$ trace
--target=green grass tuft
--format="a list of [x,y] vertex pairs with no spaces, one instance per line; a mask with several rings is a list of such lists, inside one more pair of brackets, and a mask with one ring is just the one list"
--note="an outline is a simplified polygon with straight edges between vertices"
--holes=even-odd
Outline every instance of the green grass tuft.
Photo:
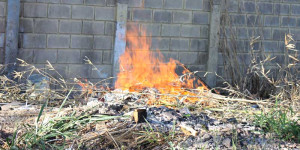
[[280,138],[287,141],[294,141],[298,143],[300,143],[300,125],[298,124],[299,118],[298,116],[297,119],[291,119],[295,114],[293,110],[291,109],[287,110],[281,109],[283,108],[276,109],[276,105],[271,111],[266,113],[262,112],[261,113],[260,115],[255,115],[255,124],[260,127],[262,128],[265,133],[267,132],[274,133]]

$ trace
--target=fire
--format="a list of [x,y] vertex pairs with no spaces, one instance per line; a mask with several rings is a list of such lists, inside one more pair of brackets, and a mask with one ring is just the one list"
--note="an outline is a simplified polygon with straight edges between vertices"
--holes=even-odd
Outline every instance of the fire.
[[[150,51],[151,42],[151,38],[141,37],[136,36],[137,30],[133,30],[127,33],[126,40],[128,42],[125,53],[121,56],[119,60],[120,64],[120,71],[117,77],[117,80],[115,84],[115,88],[124,90],[128,90],[131,92],[140,92],[145,89],[157,89],[161,95],[159,98],[149,100],[147,104],[171,104],[176,102],[176,98],[170,95],[180,95],[177,98],[182,99],[184,98],[183,102],[187,102],[194,103],[200,100],[198,98],[184,97],[191,96],[196,96],[204,92],[202,91],[209,89],[199,80],[194,77],[191,72],[186,69],[183,70],[182,74],[187,74],[184,76],[178,76],[175,71],[176,68],[180,62],[171,58],[166,63],[164,57],[159,50]],[[147,31],[143,30],[140,32],[144,32],[144,36]],[[190,89],[197,89],[193,91]]]

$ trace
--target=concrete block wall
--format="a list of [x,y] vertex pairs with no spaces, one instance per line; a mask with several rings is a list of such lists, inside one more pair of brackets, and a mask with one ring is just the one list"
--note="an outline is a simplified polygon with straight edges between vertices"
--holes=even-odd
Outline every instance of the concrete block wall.
[[130,31],[137,28],[140,30],[146,29],[147,31],[146,35],[141,32],[136,36],[144,36],[151,37],[152,44],[150,45],[151,50],[160,50],[167,60],[171,58],[178,60],[193,70],[205,71],[208,53],[208,42],[210,15],[210,9],[209,0],[129,0],[127,31]]
[[4,49],[5,39],[5,35],[6,19],[6,1],[4,0],[0,0],[0,64],[4,63]]
[[[110,77],[112,73],[112,54],[115,26],[115,16],[116,10],[115,5],[115,1],[107,0],[21,0],[20,28],[19,30],[20,36],[19,53],[18,57],[26,61],[39,67],[46,67],[46,61],[47,59],[64,78],[87,78],[92,81],[97,81],[101,79]],[[86,56],[93,62],[95,66],[99,69],[100,73],[94,73],[92,66],[87,64],[84,60]],[[53,75],[58,77],[58,75],[53,72],[49,72]],[[0,32],[2,32],[0,23]],[[1,2],[0,4],[0,12],[1,10]]]
[[[226,37],[235,36],[235,41],[228,41],[227,47],[233,49],[237,50],[238,59],[238,63],[248,66],[251,60],[249,53],[250,47],[250,41],[251,37],[256,37],[260,36],[259,40],[253,45],[255,50],[262,50],[265,54],[277,58],[267,64],[266,69],[271,69],[275,67],[277,62],[279,64],[284,64],[284,55],[285,47],[284,40],[285,34],[291,33],[293,35],[296,44],[296,48],[299,49],[300,45],[300,35],[299,37],[300,29],[300,1],[296,0],[255,0],[257,1],[249,0],[227,0],[222,3],[223,11],[222,16],[225,17],[230,18],[231,25],[225,25],[226,33]],[[219,62],[218,73],[228,79],[224,72],[223,61],[222,54],[220,49],[219,58]],[[221,34],[221,45],[224,44],[222,38],[226,38]],[[228,27],[232,25],[232,28]]]
[[[21,0],[19,51],[18,57],[30,63],[45,68],[46,60],[50,61],[57,70],[66,78],[80,77],[87,78],[93,81],[105,78],[110,77],[112,73],[112,55],[114,43],[116,16],[116,0]],[[167,59],[172,58],[178,60],[193,70],[206,71],[207,59],[209,47],[209,35],[211,8],[211,0],[129,0],[127,18],[127,30],[131,30],[135,28],[142,29],[147,29],[147,35],[139,31],[136,36],[144,36],[151,37],[152,43],[150,47],[153,50],[161,50]],[[261,36],[261,40],[253,47],[256,49],[263,49],[266,53],[277,57],[270,66],[276,63],[283,63],[284,43],[284,37],[285,33],[293,33],[297,43],[300,39],[300,1],[295,0],[222,0],[222,15],[229,15],[231,21],[230,25],[225,24],[227,37],[231,34],[236,37],[238,57],[239,64],[247,64],[250,62],[249,51],[249,39],[253,36]],[[4,62],[4,53],[6,6],[6,0],[0,0],[0,63]],[[87,55],[100,71],[100,72],[93,71],[92,66],[85,64],[84,59]],[[219,62],[218,73],[224,76],[223,59],[221,53],[219,53]],[[228,13],[225,13],[225,8],[227,8]],[[228,27],[232,25],[232,30]],[[220,35],[222,41],[223,35]],[[298,48],[300,44],[296,44]]]

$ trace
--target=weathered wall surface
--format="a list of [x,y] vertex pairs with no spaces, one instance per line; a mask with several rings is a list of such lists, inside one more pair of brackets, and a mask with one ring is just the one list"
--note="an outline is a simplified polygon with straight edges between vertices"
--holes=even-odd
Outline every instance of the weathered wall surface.
[[[116,0],[22,0],[20,20],[19,58],[23,59],[29,63],[33,63],[39,67],[44,67],[48,59],[58,71],[66,78],[81,77],[97,80],[111,76],[112,70],[112,56],[114,41],[116,13]],[[128,17],[127,30],[147,28],[149,35],[142,35],[140,32],[138,36],[152,36],[151,50],[159,49],[168,58],[175,58],[194,70],[206,71],[209,42],[209,34],[211,9],[210,0],[129,0],[127,17]],[[227,24],[221,21],[221,26],[225,25],[226,35],[235,35],[237,46],[235,49],[238,53],[238,63],[243,63],[248,64],[250,60],[249,53],[249,39],[253,36],[261,36],[261,40],[255,45],[255,49],[264,49],[265,53],[278,56],[273,62],[283,63],[284,43],[284,37],[285,33],[293,33],[296,41],[300,40],[300,0],[222,0],[222,19],[225,16],[230,17],[231,23]],[[0,0],[0,63],[3,63],[3,47],[5,39],[5,24],[6,4],[5,0]],[[86,64],[83,59],[87,55],[102,73],[93,72],[91,66]],[[224,75],[223,63],[223,59],[220,49],[218,74]],[[222,44],[224,35],[220,35]]]
[[5,0],[0,0],[0,64],[3,63],[4,63],[4,48],[5,32],[6,16],[6,4]]
[[[20,42],[19,57],[29,63],[35,64],[39,67],[44,67],[46,60],[53,64],[54,68],[61,73],[62,76],[68,78],[80,77],[92,79],[106,78],[111,76],[111,71],[112,61],[111,57],[112,51],[115,26],[115,5],[114,1],[96,0],[29,0],[24,0],[21,5],[22,9],[20,17]],[[93,73],[91,65],[86,64],[84,60],[86,55],[102,73],[100,74]]]
[[[194,70],[205,70],[207,59],[208,43],[209,21],[210,15],[209,11],[210,6],[208,1],[196,0],[133,0],[129,3],[128,22],[127,30],[128,28],[129,32],[132,28],[147,29],[148,34],[152,36],[152,42],[151,49],[153,50],[160,49],[166,58],[173,58],[188,66]],[[144,34],[139,36],[145,36]]]
[[[223,58],[220,50],[225,47],[236,51],[238,56],[236,63],[245,65],[247,66],[251,60],[249,52],[250,48],[250,38],[261,36],[254,45],[253,43],[253,48],[257,53],[261,53],[272,57],[276,57],[274,60],[267,64],[266,69],[273,69],[277,62],[279,64],[284,64],[284,58],[285,46],[284,42],[285,34],[291,33],[293,36],[296,44],[296,48],[299,48],[300,34],[300,1],[296,0],[228,0],[222,4],[223,10],[221,25],[222,30],[221,33],[220,48],[218,73],[228,79],[225,75],[224,71]],[[230,24],[223,19],[225,18],[230,20]],[[224,32],[228,40],[224,40]],[[225,42],[227,46],[224,46]]]

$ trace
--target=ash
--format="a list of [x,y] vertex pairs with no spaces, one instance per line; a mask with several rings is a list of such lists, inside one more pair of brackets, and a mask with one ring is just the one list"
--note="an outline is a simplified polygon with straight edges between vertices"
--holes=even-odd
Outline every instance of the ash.
[[173,141],[173,149],[189,149],[193,150],[200,149],[273,149],[280,149],[284,148],[295,149],[299,149],[299,145],[294,143],[284,142],[271,137],[268,135],[262,134],[258,128],[254,126],[249,122],[239,122],[236,118],[218,119],[210,117],[206,113],[200,112],[192,112],[186,107],[178,109],[169,108],[164,106],[156,107],[146,105],[146,99],[141,96],[123,93],[119,94],[111,93],[107,93],[104,97],[105,101],[99,103],[99,100],[91,100],[87,105],[92,105],[98,104],[100,114],[123,115],[132,115],[134,110],[138,108],[146,108],[147,114],[146,122],[137,124],[132,120],[124,120],[120,119],[116,122],[132,122],[127,128],[130,128],[136,125],[142,130],[150,126],[154,130],[162,133],[179,132],[183,133],[184,135],[180,141]]

